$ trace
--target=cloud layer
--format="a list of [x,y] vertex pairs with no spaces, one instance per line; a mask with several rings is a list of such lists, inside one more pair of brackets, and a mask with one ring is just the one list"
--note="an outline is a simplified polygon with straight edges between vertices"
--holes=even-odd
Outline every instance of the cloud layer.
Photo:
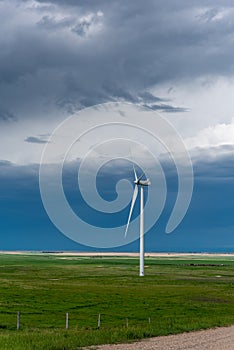
[[[9,248],[13,239],[19,248],[19,231],[23,249],[26,241],[32,243],[28,248],[42,247],[46,239],[48,248],[73,247],[72,242],[64,242],[49,222],[43,209],[38,190],[38,166],[44,145],[50,134],[64,119],[82,108],[109,101],[126,101],[147,106],[163,114],[178,130],[192,155],[195,172],[195,189],[190,211],[174,238],[160,238],[163,247],[180,247],[183,240],[187,240],[186,249],[204,247],[212,243],[214,249],[223,243],[227,247],[234,246],[230,232],[233,232],[233,192],[234,114],[233,102],[234,86],[234,44],[234,6],[232,0],[189,0],[148,0],[144,3],[140,0],[99,0],[0,0],[0,143],[0,177],[2,217],[1,224],[2,231],[10,234],[2,238],[1,245]],[[172,177],[170,197],[174,198],[176,177]],[[155,243],[155,232],[152,231],[151,241]],[[163,232],[160,222],[156,232]],[[167,208],[164,215],[169,214]],[[45,235],[40,238],[41,231]],[[32,231],[37,237],[32,237]]]
[[[0,2],[1,24],[0,44],[1,48],[0,61],[0,107],[22,118],[26,117],[31,118],[38,116],[48,118],[53,117],[56,110],[62,110],[70,113],[77,109],[106,101],[121,99],[133,102],[147,103],[143,93],[165,82],[174,82],[195,79],[201,76],[217,75],[226,76],[234,75],[232,38],[234,30],[234,7],[230,1],[207,1],[203,2],[187,1],[149,1],[143,5],[141,1],[101,1],[97,2],[83,1],[57,1],[13,0]],[[156,100],[153,108],[172,111],[184,111],[178,106],[171,106],[171,102],[165,103]]]
[[[167,199],[164,210],[159,220],[146,235],[146,251],[197,251],[234,252],[234,241],[233,230],[234,226],[233,209],[234,182],[232,157],[226,156],[207,162],[198,161],[195,165],[195,182],[194,191],[190,207],[183,221],[173,234],[165,235],[165,227],[176,197],[177,185],[174,172],[167,171],[168,191]],[[42,204],[39,191],[38,174],[38,165],[16,166],[3,160],[0,164],[0,189],[1,193],[0,204],[2,209],[0,215],[0,228],[2,233],[0,237],[1,249],[56,250],[87,250],[87,248],[68,240],[51,223]],[[99,212],[98,215],[88,207],[84,206],[77,189],[76,167],[71,166],[66,169],[63,178],[66,197],[75,212],[85,220],[91,221],[94,225],[110,227],[117,225],[124,225],[127,220],[129,208],[108,216]],[[115,182],[119,180],[123,174],[118,173],[119,167],[113,172],[117,175],[113,178],[108,171],[101,173],[103,181],[98,181],[97,185],[101,195],[106,200],[115,200]],[[136,242],[120,249],[127,251],[138,251],[138,245]],[[131,181],[131,172],[127,171],[124,175],[128,174]],[[135,207],[138,211],[139,206]]]

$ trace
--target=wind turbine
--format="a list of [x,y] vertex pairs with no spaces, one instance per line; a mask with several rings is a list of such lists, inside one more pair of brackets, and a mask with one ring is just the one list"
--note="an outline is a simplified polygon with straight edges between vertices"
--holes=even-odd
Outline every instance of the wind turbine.
[[133,164],[133,169],[135,178],[134,182],[135,186],[132,199],[129,215],[125,232],[125,237],[126,237],[133,210],[138,194],[138,186],[140,186],[140,267],[139,276],[144,276],[144,188],[145,186],[149,186],[151,183],[149,179],[143,180],[142,179],[144,172],[138,179],[137,176],[136,171],[134,166]]

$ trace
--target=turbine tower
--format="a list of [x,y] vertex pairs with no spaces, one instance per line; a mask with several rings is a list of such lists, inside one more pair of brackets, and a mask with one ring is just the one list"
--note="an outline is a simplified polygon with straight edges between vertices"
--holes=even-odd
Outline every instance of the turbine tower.
[[135,186],[132,199],[129,215],[125,232],[125,237],[126,237],[133,210],[138,194],[138,186],[140,186],[140,267],[139,276],[144,276],[144,188],[145,186],[149,186],[151,184],[149,179],[143,180],[142,181],[143,173],[138,179],[137,176],[136,171],[134,166],[133,164],[133,169],[135,178],[134,182]]

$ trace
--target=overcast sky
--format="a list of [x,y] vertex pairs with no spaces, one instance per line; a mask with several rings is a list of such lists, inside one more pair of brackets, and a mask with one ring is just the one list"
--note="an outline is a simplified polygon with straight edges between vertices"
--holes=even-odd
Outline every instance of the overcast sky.
[[[136,103],[146,106],[158,111],[175,126],[187,146],[197,170],[196,176],[208,179],[207,183],[214,178],[219,179],[219,193],[222,193],[222,179],[233,179],[234,130],[234,8],[233,1],[170,0],[111,0],[58,0],[54,1],[40,0],[0,0],[0,142],[1,178],[12,178],[10,188],[18,182],[14,180],[14,174],[22,176],[36,176],[42,150],[49,136],[55,127],[69,116],[83,108],[110,101],[122,101]],[[230,197],[233,190],[233,180],[227,192],[229,207],[225,210],[228,217],[224,231],[233,230],[233,202]],[[11,207],[19,200],[11,198]],[[2,206],[6,197],[2,195]]]

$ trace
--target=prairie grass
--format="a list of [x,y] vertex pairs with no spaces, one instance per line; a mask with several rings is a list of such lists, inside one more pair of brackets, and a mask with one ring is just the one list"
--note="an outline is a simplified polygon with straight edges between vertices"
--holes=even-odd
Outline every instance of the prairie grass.
[[[202,257],[164,258],[145,258],[145,278],[138,277],[138,259],[134,258],[79,257],[59,256],[44,254],[7,255],[3,254],[0,258],[0,349],[12,350],[43,349],[70,350],[89,345],[130,341],[146,337],[171,334],[187,331],[234,324],[234,259],[230,257],[207,258]],[[16,319],[17,311],[21,311],[21,329],[16,331]],[[69,329],[65,330],[65,313],[69,312]],[[97,329],[98,313],[101,313],[101,328]],[[128,318],[128,327],[126,327],[126,318]]]

